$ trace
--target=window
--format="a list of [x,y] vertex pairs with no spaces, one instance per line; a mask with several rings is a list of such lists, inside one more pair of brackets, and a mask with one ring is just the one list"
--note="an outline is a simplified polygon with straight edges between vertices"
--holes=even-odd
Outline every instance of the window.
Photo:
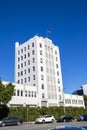
[[30,90],[28,93],[28,97],[30,97]]
[[26,58],[26,53],[24,56],[25,60]]
[[29,51],[30,47],[28,44],[28,49]]
[[30,57],[30,53],[28,51],[28,57]]
[[30,60],[28,60],[28,65],[30,65]]
[[25,84],[27,82],[26,78],[24,78]]
[[45,96],[43,92],[42,94],[42,98],[45,98]]
[[41,75],[41,80],[44,80],[44,75]]
[[71,104],[71,100],[69,99],[65,99],[65,103],[67,104]]
[[21,68],[23,68],[23,63],[21,63]]
[[40,46],[42,49],[42,44],[40,42]]
[[33,96],[33,90],[32,92],[32,98]]
[[24,62],[24,66],[26,66],[26,62]]
[[35,66],[33,66],[33,71],[35,71]]
[[28,73],[30,73],[30,68],[28,68]]
[[58,68],[58,64],[56,64],[56,68]]
[[77,104],[77,100],[72,100],[73,105],[74,104]]
[[33,80],[35,80],[35,75],[33,75]]
[[19,96],[19,92],[21,91],[17,90],[17,96]]
[[30,75],[28,78],[28,81],[30,81]]
[[20,83],[20,80],[18,80],[17,83]]
[[23,49],[21,49],[21,53],[23,53]]
[[32,55],[36,54],[35,53],[34,49],[33,51],[32,49]]
[[44,59],[40,58],[40,63],[43,63],[43,60]]
[[32,62],[35,63],[35,58],[32,58]]
[[26,74],[26,70],[24,70],[24,74]]
[[60,83],[60,80],[58,78],[58,83]]
[[42,55],[42,50],[40,50],[40,55]]
[[34,42],[32,42],[32,47],[34,47]]
[[18,57],[18,61],[20,61],[20,57]]
[[23,75],[23,71],[21,71],[21,77]]
[[16,90],[14,90],[14,96],[16,96]]
[[41,65],[41,71],[43,71],[43,67]]
[[59,76],[59,71],[57,71],[57,76]]
[[23,90],[21,90],[21,96],[23,96]]
[[58,61],[58,58],[56,56],[56,61]]
[[61,90],[61,88],[59,86],[58,89],[59,93]]
[[55,49],[55,54],[57,54],[57,51]]
[[78,102],[79,104],[83,104],[83,101],[82,100],[78,100]]
[[18,69],[20,69],[20,65],[18,65]]
[[41,85],[42,89],[44,89],[44,84]]
[[25,91],[25,97],[27,97],[27,91]]
[[20,50],[18,50],[18,56],[20,54]]
[[24,47],[24,51],[26,51],[26,47]]
[[36,91],[34,94],[34,97],[36,97]]

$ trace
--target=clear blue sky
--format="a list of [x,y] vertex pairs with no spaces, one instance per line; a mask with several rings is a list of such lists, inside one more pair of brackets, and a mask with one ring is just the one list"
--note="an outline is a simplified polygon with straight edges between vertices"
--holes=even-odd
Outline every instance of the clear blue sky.
[[82,84],[87,84],[87,0],[0,0],[0,76],[2,80],[14,82],[14,60],[15,42],[17,41],[21,44],[37,34],[40,36],[46,37],[46,30],[51,30],[51,32],[48,36],[53,42],[54,44],[59,46],[60,50],[61,65],[62,69],[63,86],[66,93],[70,93],[77,89],[79,89]]

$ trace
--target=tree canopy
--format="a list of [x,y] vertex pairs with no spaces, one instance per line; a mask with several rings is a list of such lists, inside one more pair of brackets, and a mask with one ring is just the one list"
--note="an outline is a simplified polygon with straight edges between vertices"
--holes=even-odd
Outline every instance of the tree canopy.
[[11,99],[14,93],[14,88],[15,86],[11,83],[7,83],[9,84],[4,85],[0,79],[0,104],[5,104],[6,105]]

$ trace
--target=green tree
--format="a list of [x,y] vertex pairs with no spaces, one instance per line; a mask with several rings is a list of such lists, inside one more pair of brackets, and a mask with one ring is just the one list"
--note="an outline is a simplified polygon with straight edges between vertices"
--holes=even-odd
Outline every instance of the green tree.
[[87,107],[87,95],[84,95],[84,99],[85,107]]
[[12,83],[9,83],[5,85],[4,85],[0,79],[0,104],[2,104],[6,105],[11,99],[14,93],[14,87],[16,86],[12,85]]

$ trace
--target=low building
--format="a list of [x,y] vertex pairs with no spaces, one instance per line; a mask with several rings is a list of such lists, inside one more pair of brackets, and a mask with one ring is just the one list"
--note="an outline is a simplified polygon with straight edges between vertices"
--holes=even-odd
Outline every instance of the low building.
[[82,85],[80,89],[74,91],[72,94],[79,95],[87,95],[87,84],[83,84],[85,85]]
[[[8,104],[9,108],[11,106],[15,107],[13,106],[22,106],[20,105],[25,106],[40,107],[41,107],[39,104],[41,104],[42,100],[41,103],[39,99],[38,91],[37,87],[33,86],[35,87],[23,84],[13,83],[11,84],[15,85],[14,91],[14,95],[12,97],[11,102],[10,100]],[[50,106],[62,106],[64,105],[66,107],[70,107],[68,106],[75,107],[85,107],[84,105],[84,101],[83,96],[74,95],[70,94],[64,94],[63,92],[63,96],[62,100],[63,99],[60,103],[60,104],[55,103],[57,102],[49,101],[48,97],[47,99],[43,99],[43,101],[42,106],[49,107]],[[3,84],[8,84],[8,82],[3,81]]]

